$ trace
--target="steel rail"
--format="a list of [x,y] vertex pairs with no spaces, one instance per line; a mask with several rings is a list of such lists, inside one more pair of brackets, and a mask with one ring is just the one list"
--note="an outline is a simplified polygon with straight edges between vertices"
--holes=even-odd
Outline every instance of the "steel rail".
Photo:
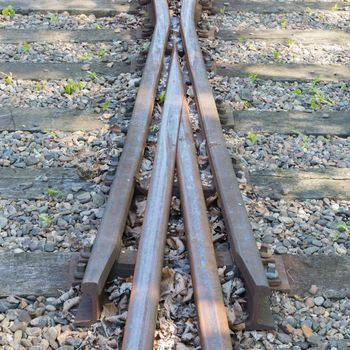
[[199,329],[201,345],[202,349],[209,350],[227,350],[232,349],[232,344],[222,292],[220,283],[210,227],[208,220],[205,200],[201,183],[192,131],[188,106],[186,100],[183,106],[181,119],[177,152],[176,166],[179,179],[181,206],[184,220],[187,246],[189,250],[191,273],[193,283],[195,300],[199,324]]
[[121,241],[135,186],[135,179],[142,157],[154,106],[155,95],[160,77],[161,70],[170,30],[170,17],[168,5],[166,0],[153,0],[156,17],[156,23],[141,81],[138,91],[126,140],[115,178],[111,187],[108,200],[103,217],[84,276],[81,287],[83,293],[76,321],[79,325],[88,325],[97,320],[100,312],[100,298],[109,273],[121,250]]
[[173,184],[178,133],[184,94],[184,89],[176,51],[174,50],[172,57],[160,130],[154,162],[150,186],[148,194],[141,239],[139,245],[127,318],[122,348],[124,350],[152,350],[153,346],[160,292],[161,275],[169,216]]
[[189,69],[193,84],[197,106],[200,116],[201,125],[206,138],[211,169],[214,175],[216,186],[223,211],[226,228],[230,243],[231,253],[245,281],[248,295],[248,301],[249,317],[246,323],[246,329],[272,329],[274,325],[268,299],[270,291],[263,267],[249,221],[245,206],[225,143],[213,94],[209,82],[195,27],[195,13],[197,0],[183,0],[181,11],[181,32]]

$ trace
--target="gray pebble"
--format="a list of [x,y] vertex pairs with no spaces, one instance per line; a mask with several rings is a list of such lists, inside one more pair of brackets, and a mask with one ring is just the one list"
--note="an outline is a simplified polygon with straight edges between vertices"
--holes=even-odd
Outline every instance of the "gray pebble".
[[97,193],[93,193],[92,195],[92,199],[93,203],[96,207],[99,207],[103,205],[105,201],[105,199],[103,195]]
[[84,192],[82,193],[77,195],[76,197],[79,202],[83,204],[84,204],[90,201],[91,197],[90,193],[86,192]]
[[281,245],[278,245],[275,249],[275,253],[278,254],[286,254],[288,250],[287,248]]
[[47,252],[53,252],[55,249],[55,243],[50,241],[49,241],[47,242],[46,242],[44,246],[44,250]]
[[322,296],[317,296],[319,297],[315,297],[314,300],[315,305],[319,306],[323,305],[323,304],[325,300]]
[[8,223],[8,219],[6,217],[2,216],[0,216],[0,229],[4,228]]

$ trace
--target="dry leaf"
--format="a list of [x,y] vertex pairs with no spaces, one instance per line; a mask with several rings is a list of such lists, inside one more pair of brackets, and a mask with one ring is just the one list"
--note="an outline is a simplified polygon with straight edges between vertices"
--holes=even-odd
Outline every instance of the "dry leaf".
[[139,217],[143,217],[146,207],[146,205],[147,201],[145,200],[141,200],[143,201],[138,201],[134,204],[136,204],[136,215]]
[[104,304],[103,307],[101,314],[101,318],[103,319],[108,317],[111,316],[116,315],[118,310],[114,303],[106,303],[108,304]]

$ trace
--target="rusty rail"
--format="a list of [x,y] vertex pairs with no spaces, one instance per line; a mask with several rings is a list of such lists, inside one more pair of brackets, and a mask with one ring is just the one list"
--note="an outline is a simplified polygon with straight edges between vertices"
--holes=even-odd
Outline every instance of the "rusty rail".
[[170,18],[167,0],[153,0],[156,17],[156,24],[148,55],[129,127],[126,141],[114,181],[111,187],[109,197],[99,231],[94,244],[81,287],[83,293],[75,323],[82,325],[88,325],[97,320],[100,312],[100,298],[109,273],[120,252],[121,246],[121,240],[134,190],[135,178],[141,161],[153,110],[155,97],[170,29]]
[[191,274],[193,283],[195,300],[199,324],[200,338],[202,349],[209,350],[227,350],[232,349],[232,345],[225,307],[223,301],[222,291],[219,279],[211,232],[208,220],[205,201],[199,172],[188,107],[186,102],[184,102],[180,126],[176,164],[179,178],[181,205],[185,226],[186,240],[189,251],[191,270]]
[[157,308],[159,303],[161,275],[171,201],[178,133],[184,94],[184,90],[176,51],[173,52],[161,125],[148,196],[142,232],[135,269],[127,319],[122,348],[126,350],[141,350],[153,349],[154,337],[157,315]]
[[246,323],[246,329],[269,329],[274,328],[272,316],[268,300],[270,290],[249,221],[248,217],[235,174],[232,167],[232,163],[226,148],[225,140],[223,136],[214,98],[209,82],[195,27],[195,16],[197,0],[187,0],[182,2],[181,15],[181,33],[188,65],[194,88],[196,101],[202,127],[207,143],[211,169],[215,179],[216,187],[221,203],[232,255],[238,267],[242,274],[246,284],[248,295],[249,318]]

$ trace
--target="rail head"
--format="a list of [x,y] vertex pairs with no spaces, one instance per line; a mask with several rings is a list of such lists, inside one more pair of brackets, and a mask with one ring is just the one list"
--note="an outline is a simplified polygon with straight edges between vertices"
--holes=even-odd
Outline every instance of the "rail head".
[[214,176],[217,191],[222,204],[223,214],[230,243],[230,247],[233,258],[243,276],[247,287],[248,305],[250,315],[246,325],[248,329],[269,329],[274,328],[274,324],[269,306],[268,298],[270,291],[268,283],[249,221],[245,206],[226,146],[213,93],[207,77],[207,73],[200,47],[195,24],[197,0],[182,1],[181,16],[181,33],[189,70],[193,86],[202,129],[206,138],[211,168]]
[[134,191],[136,175],[141,161],[154,106],[154,102],[157,89],[170,30],[170,17],[168,5],[166,0],[154,0],[153,2],[156,18],[156,23],[147,58],[137,95],[123,151],[111,189],[100,227],[96,238],[81,286],[83,293],[81,307],[78,312],[76,323],[80,325],[88,325],[97,320],[100,308],[99,301],[100,296],[103,292],[104,286],[113,265],[120,253],[122,237],[130,205]]

